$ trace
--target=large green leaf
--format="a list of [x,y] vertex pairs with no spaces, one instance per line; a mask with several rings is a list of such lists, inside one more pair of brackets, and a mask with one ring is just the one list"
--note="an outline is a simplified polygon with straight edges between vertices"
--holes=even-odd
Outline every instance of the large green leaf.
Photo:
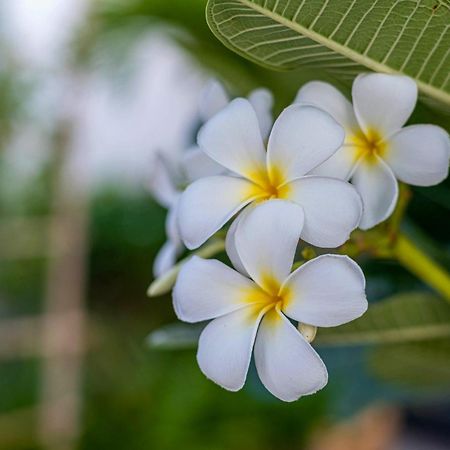
[[[313,344],[319,346],[342,346],[372,344],[390,344],[422,342],[446,338],[450,338],[450,305],[431,294],[416,292],[397,295],[370,306],[368,311],[361,318],[343,326],[330,328],[320,328]],[[182,323],[167,325],[152,332],[149,336],[147,341],[150,346],[161,350],[195,347],[205,323],[195,325]]]
[[209,0],[206,11],[208,24],[216,36],[229,48],[251,60],[270,68],[283,70],[309,66],[325,70],[344,79],[354,78],[355,74],[368,69],[380,72],[405,74],[415,79],[421,91],[434,99],[450,105],[450,7],[447,1],[437,0],[404,1],[400,0]]
[[396,385],[403,386],[425,388],[442,391],[441,389],[450,390],[450,339],[377,346],[369,355],[368,363],[369,369],[377,378]]
[[331,328],[320,328],[315,341],[318,345],[331,346],[396,343],[426,341],[442,338],[450,338],[450,305],[432,294],[422,293],[403,293],[369,306],[369,310],[359,319],[342,326]]

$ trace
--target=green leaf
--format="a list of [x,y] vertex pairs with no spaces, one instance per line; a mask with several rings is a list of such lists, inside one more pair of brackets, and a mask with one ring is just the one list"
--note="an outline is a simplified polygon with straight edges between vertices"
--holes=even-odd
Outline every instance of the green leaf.
[[[327,347],[372,344],[389,344],[422,342],[450,337],[450,305],[431,294],[419,292],[403,293],[389,298],[370,306],[368,311],[360,318],[348,324],[339,327],[327,328],[319,328],[314,345]],[[194,324],[179,323],[166,325],[152,332],[147,339],[148,345],[153,348],[168,350],[184,348],[192,348],[196,346],[200,334],[206,323]]]
[[398,343],[422,341],[450,337],[450,305],[432,294],[415,292],[417,293],[403,293],[369,306],[368,311],[360,318],[348,324],[333,328],[320,328],[314,344],[328,346]]
[[230,49],[255,62],[272,69],[287,70],[306,66],[325,70],[343,79],[351,79],[358,73],[369,69],[373,71],[408,75],[416,81],[421,91],[434,99],[450,105],[450,7],[447,2],[440,0],[403,1],[399,0],[209,0],[206,11],[207,21],[214,34]]
[[402,386],[426,388],[435,390],[450,389],[450,339],[392,345],[385,345],[375,348],[368,361],[369,370],[378,378],[384,381],[397,385]]

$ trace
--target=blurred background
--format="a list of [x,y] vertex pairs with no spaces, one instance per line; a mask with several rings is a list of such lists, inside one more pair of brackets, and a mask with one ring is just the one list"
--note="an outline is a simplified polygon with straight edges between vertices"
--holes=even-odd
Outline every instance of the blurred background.
[[[0,7],[0,450],[47,450],[101,449],[153,450],[298,449],[319,450],[438,450],[450,448],[450,346],[447,339],[440,348],[439,358],[427,356],[426,349],[412,360],[395,365],[405,349],[392,346],[376,359],[373,348],[358,347],[319,349],[330,371],[330,383],[322,392],[292,404],[282,404],[263,390],[252,368],[245,390],[231,394],[206,380],[195,363],[195,350],[160,351],[149,347],[145,338],[153,330],[175,320],[169,295],[151,300],[146,295],[154,257],[165,240],[165,210],[152,199],[148,186],[156,150],[173,160],[194,141],[200,122],[198,102],[210,77],[220,78],[232,95],[245,95],[255,87],[267,87],[275,93],[276,112],[291,102],[301,84],[312,79],[330,79],[323,73],[311,69],[288,73],[269,72],[228,51],[209,32],[204,17],[205,0],[109,0],[3,0]],[[450,183],[431,188],[414,190],[405,226],[443,264],[449,266]],[[368,279],[368,294],[370,302],[408,290],[428,291],[415,278],[394,262],[361,260]],[[448,128],[449,119],[420,104],[411,122],[432,122]],[[348,87],[332,81],[348,93]]]

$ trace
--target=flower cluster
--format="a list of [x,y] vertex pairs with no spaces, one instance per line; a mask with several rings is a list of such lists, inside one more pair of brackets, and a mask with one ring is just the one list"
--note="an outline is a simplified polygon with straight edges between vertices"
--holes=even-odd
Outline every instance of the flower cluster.
[[[177,192],[168,217],[170,224],[169,244],[175,240],[190,249],[199,247],[232,220],[226,234],[226,251],[234,269],[216,260],[207,260],[193,256],[182,266],[173,291],[174,309],[179,319],[186,322],[210,321],[200,336],[197,357],[200,368],[206,376],[228,390],[237,391],[243,386],[253,352],[257,372],[264,386],[275,396],[285,401],[292,401],[321,389],[327,382],[327,369],[309,341],[307,334],[299,331],[309,328],[338,326],[360,317],[367,309],[364,275],[358,265],[346,256],[325,254],[302,264],[292,272],[298,244],[302,240],[316,247],[335,248],[345,243],[355,228],[368,229],[386,219],[392,212],[397,200],[398,190],[397,179],[410,184],[426,186],[440,182],[447,176],[450,151],[450,142],[446,131],[432,125],[415,125],[402,128],[415,106],[418,92],[413,81],[407,77],[379,74],[364,74],[357,77],[353,85],[353,105],[333,86],[320,82],[311,82],[301,88],[294,103],[283,111],[272,126],[268,110],[272,106],[266,91],[259,91],[259,100],[238,98],[228,103],[224,92],[216,84],[212,90],[216,106],[199,131],[196,152],[203,152],[209,163],[209,171],[204,171],[181,193]],[[265,115],[254,104],[264,105]]]

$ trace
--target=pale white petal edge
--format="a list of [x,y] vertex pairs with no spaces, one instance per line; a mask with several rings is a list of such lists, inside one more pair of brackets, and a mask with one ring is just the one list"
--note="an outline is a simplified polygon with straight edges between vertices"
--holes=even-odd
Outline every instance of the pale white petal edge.
[[221,317],[210,322],[203,331],[200,337],[197,358],[199,366],[204,375],[225,389],[232,391],[237,391],[243,387],[250,363],[253,346],[262,314],[256,315],[252,306]]
[[275,396],[283,401],[290,402],[297,400],[302,396],[312,394],[323,388],[328,383],[328,376],[326,367],[320,357],[300,333],[283,314],[274,311],[264,317],[257,334],[254,351],[256,368],[263,385]]
[[328,255],[320,256],[307,262],[301,266],[289,276],[282,288],[289,291],[289,302],[283,307],[283,311],[288,317],[303,323],[319,327],[331,327],[341,325],[357,318],[366,312],[368,305],[365,293],[365,277],[359,265],[346,255]]

